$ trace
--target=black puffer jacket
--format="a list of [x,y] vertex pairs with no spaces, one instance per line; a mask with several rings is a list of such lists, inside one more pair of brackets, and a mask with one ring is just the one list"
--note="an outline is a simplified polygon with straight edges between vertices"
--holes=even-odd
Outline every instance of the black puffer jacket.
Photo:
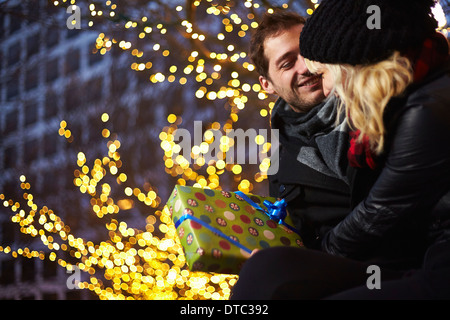
[[420,265],[426,248],[437,241],[450,241],[450,64],[446,63],[444,67],[428,75],[426,79],[410,88],[404,98],[394,99],[389,103],[387,144],[384,159],[377,170],[349,168],[348,174],[351,184],[351,213],[324,236],[321,242],[323,251],[360,260],[371,260],[400,269]]

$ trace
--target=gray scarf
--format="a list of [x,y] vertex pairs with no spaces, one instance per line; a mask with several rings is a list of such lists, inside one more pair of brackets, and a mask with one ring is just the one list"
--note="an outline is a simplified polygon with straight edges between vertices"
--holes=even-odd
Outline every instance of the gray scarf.
[[347,154],[349,143],[348,124],[343,115],[336,123],[339,100],[334,96],[327,99],[306,113],[300,113],[294,112],[291,108],[284,100],[278,99],[272,112],[272,129],[280,129],[280,142],[284,147],[293,148],[297,155],[297,160],[315,170],[325,175],[340,179],[349,184],[346,177],[347,163],[348,165]]

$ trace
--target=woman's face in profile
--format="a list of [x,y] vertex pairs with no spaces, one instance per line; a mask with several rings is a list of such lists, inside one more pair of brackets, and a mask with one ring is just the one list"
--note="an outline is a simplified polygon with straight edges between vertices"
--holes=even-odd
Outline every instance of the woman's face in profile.
[[329,69],[325,67],[318,72],[322,73],[322,83],[324,95],[327,97],[333,89],[335,84],[334,81],[334,79]]
[[335,81],[331,71],[324,65],[318,62],[312,61],[305,59],[305,62],[307,67],[311,73],[316,74],[321,74],[322,76],[322,86],[324,95],[327,97],[334,88],[335,84]]

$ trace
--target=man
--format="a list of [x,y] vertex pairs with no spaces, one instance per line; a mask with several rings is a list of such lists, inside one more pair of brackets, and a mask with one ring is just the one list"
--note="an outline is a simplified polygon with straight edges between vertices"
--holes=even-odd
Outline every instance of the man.
[[[332,94],[327,99],[323,91],[322,79],[309,73],[299,50],[299,41],[300,35],[306,20],[294,13],[282,11],[264,16],[251,41],[250,48],[250,56],[260,76],[259,81],[268,94],[277,94],[279,97],[272,111],[271,121],[272,129],[279,129],[280,155],[277,174],[269,175],[269,187],[271,196],[283,198],[289,203],[287,209],[307,248],[317,250],[308,250],[292,247],[273,247],[255,253],[246,263],[240,273],[239,280],[233,288],[231,299],[237,300],[248,299],[308,299],[321,298],[328,288],[335,288],[354,280],[355,286],[365,282],[367,278],[365,266],[356,261],[347,262],[322,252],[320,246],[322,237],[342,220],[350,211],[350,193],[347,178],[349,136],[344,117],[337,117],[337,98]],[[314,283],[314,286],[308,285],[306,290],[301,289],[305,284]]]
[[259,80],[263,88],[267,93],[279,96],[272,113],[271,122],[272,128],[279,130],[280,148],[279,171],[274,175],[269,176],[269,187],[271,196],[287,199],[289,213],[295,225],[301,231],[304,244],[310,248],[316,247],[319,238],[345,216],[349,210],[349,187],[345,180],[347,164],[346,155],[348,147],[348,138],[344,122],[336,127],[337,104],[335,97],[324,100],[321,75],[314,75],[309,72],[299,51],[299,37],[306,19],[296,14],[284,11],[265,15],[252,38],[250,48],[250,56],[259,74]]

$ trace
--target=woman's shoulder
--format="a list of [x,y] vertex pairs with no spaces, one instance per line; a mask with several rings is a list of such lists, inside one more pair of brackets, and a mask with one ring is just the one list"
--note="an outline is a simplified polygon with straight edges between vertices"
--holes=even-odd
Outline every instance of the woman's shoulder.
[[450,100],[450,59],[445,63],[428,74],[424,80],[419,83],[411,85],[411,87],[406,91],[408,105],[415,105],[423,103],[448,103]]
[[407,94],[405,103],[401,112],[403,116],[414,116],[421,117],[427,114],[433,118],[436,118],[450,126],[450,63],[446,63],[446,65],[441,69],[422,83],[417,86]]
[[392,102],[392,107],[388,109],[385,118],[387,125],[387,148],[392,151],[400,157],[405,154],[422,154],[424,149],[429,149],[432,155],[432,148],[442,151],[433,153],[437,156],[443,156],[439,153],[445,153],[445,157],[450,157],[450,149],[441,147],[447,145],[450,138],[450,75],[446,72],[442,72],[439,76],[434,78],[418,87],[407,95],[395,98]]

